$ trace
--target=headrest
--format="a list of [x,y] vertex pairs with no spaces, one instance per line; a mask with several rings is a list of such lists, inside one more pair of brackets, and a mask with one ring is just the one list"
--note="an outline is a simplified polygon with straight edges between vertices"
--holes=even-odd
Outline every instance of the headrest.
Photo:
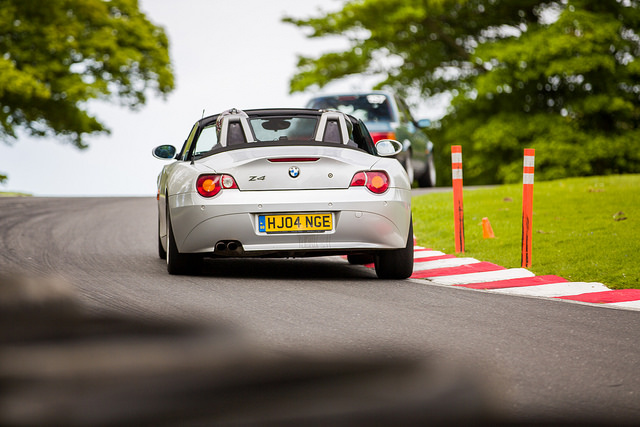
[[[321,116],[315,137],[314,139],[319,142],[338,142],[346,145],[349,141],[349,132],[347,124],[347,120],[344,113],[336,111],[324,111]],[[335,131],[339,130],[339,138],[336,138]],[[336,128],[336,122],[337,123],[337,130]]]
[[[231,144],[241,142],[256,142],[246,117],[246,114],[242,113],[243,114],[229,114],[222,117],[221,128],[219,138],[219,144],[224,147]],[[238,136],[238,132],[240,129],[234,129],[238,126],[238,124],[244,134],[243,140]],[[230,124],[233,124],[234,130],[230,132],[229,130]]]

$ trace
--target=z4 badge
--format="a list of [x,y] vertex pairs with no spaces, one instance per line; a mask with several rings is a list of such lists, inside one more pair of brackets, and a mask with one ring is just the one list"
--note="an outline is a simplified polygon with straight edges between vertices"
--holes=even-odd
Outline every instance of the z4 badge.
[[263,181],[265,180],[265,176],[249,176],[249,181]]

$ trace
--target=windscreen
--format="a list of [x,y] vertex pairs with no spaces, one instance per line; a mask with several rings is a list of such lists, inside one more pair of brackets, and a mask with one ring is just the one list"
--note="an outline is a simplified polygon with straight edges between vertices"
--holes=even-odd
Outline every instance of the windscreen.
[[198,156],[202,155],[219,146],[215,123],[210,125],[203,128],[198,138],[194,152],[194,155]]
[[355,95],[331,96],[316,98],[309,103],[308,108],[335,110],[348,114],[360,119],[365,122],[374,122],[381,121],[388,122],[392,120],[389,103],[387,96],[383,94],[365,94],[363,95]]
[[313,141],[318,119],[317,117],[263,117],[261,118],[250,118],[249,123],[257,141],[261,142],[290,140],[293,141]]

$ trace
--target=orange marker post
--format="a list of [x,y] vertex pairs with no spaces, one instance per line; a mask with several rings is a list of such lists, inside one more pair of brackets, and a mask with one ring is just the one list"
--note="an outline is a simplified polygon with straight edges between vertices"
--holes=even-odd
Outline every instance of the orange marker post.
[[462,153],[461,146],[451,146],[452,166],[452,180],[454,204],[454,223],[455,245],[455,253],[464,253],[465,249],[464,234],[463,196],[463,185],[462,162]]
[[531,267],[532,243],[532,214],[534,174],[535,156],[535,149],[524,149],[524,156],[523,181],[523,204],[522,227],[522,247],[521,264],[523,268],[527,268]]

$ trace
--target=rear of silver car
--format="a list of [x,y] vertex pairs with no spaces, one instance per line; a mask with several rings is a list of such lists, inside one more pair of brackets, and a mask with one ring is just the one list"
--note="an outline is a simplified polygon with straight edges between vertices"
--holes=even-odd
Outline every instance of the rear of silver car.
[[[204,256],[237,257],[293,257],[335,255],[339,254],[375,260],[377,275],[387,278],[404,278],[411,274],[413,255],[410,182],[400,162],[390,157],[403,148],[395,141],[380,142],[374,147],[363,124],[361,130],[354,129],[360,123],[342,113],[310,110],[279,116],[277,111],[264,115],[234,111],[230,114],[218,116],[213,127],[212,119],[206,119],[196,124],[177,159],[181,160],[164,167],[158,181],[159,235],[159,254],[166,258],[169,272],[176,275],[186,272],[191,262],[196,262]],[[163,146],[153,151],[156,157],[170,158],[165,151],[174,147]]]
[[[193,188],[183,193],[169,194],[169,207],[177,246],[180,252],[235,256],[258,256],[262,255],[293,256],[317,255],[323,253],[347,253],[351,251],[400,248],[405,246],[410,220],[410,192],[406,175],[396,160],[378,158],[372,163],[372,156],[352,150],[322,148],[322,156],[316,147],[271,147],[251,150],[255,159],[242,159],[244,154],[237,151],[229,153],[223,158],[214,157],[201,160],[199,167],[191,172],[193,183],[205,167],[215,173],[231,175],[237,183],[238,189],[224,189],[213,198],[204,198]],[[359,171],[377,169],[391,171],[389,188],[382,194],[375,194],[363,186],[349,187],[354,175]]]

